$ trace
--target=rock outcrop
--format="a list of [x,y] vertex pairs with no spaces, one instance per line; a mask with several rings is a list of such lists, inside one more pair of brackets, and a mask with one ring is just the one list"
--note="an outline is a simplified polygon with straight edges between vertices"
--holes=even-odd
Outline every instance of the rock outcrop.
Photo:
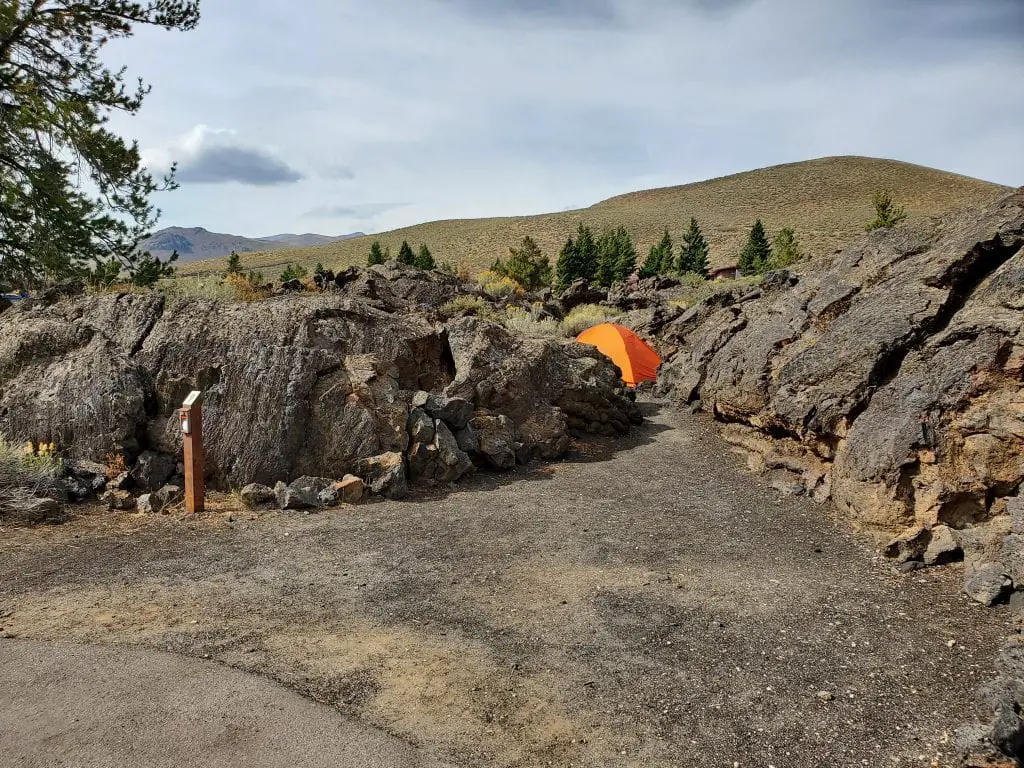
[[[494,323],[471,316],[438,323],[432,310],[464,289],[456,278],[391,264],[361,270],[327,293],[284,295],[252,303],[224,303],[189,298],[172,303],[155,294],[80,296],[10,308],[0,316],[0,435],[56,443],[68,459],[101,462],[122,456],[132,468],[119,491],[153,492],[175,477],[181,440],[177,408],[191,389],[202,390],[208,485],[235,489],[253,483],[268,486],[302,477],[332,478],[358,474],[373,491],[397,497],[405,494],[407,481],[451,483],[479,464],[494,465],[469,424],[475,417],[504,417],[511,423],[513,452],[521,458],[560,456],[568,447],[571,433],[621,434],[629,429],[634,406],[619,393],[620,382],[614,364],[591,349],[568,341],[520,339]],[[291,504],[316,501],[288,485]],[[127,508],[128,500],[110,497],[111,505]]]
[[[965,559],[965,593],[986,604],[1006,599],[1015,588],[1024,590],[1024,533],[1013,530],[1013,510],[1024,510],[1020,495],[1024,472],[1024,190],[1018,190],[984,210],[959,212],[919,226],[875,231],[801,274],[769,273],[760,286],[722,293],[681,313],[657,310],[644,317],[664,356],[658,391],[682,403],[698,403],[725,423],[724,436],[748,454],[751,466],[779,487],[833,501],[859,527],[891,542],[886,552],[909,567]],[[1017,698],[1001,708],[1024,704],[1024,691],[1003,687]],[[1017,665],[1007,673],[1020,677],[1024,667],[1018,654],[1011,655]],[[1000,738],[1024,740],[1018,719],[1014,736]]]

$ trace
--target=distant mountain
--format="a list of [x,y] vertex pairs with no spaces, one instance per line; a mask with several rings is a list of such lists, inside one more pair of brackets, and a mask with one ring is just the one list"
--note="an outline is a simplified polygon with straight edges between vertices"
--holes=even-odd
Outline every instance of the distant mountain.
[[175,251],[179,253],[179,263],[183,263],[227,256],[233,251],[244,253],[263,251],[278,251],[289,248],[300,248],[326,244],[355,237],[361,237],[365,234],[360,232],[337,236],[328,236],[310,233],[304,234],[280,234],[262,238],[247,238],[242,236],[212,232],[200,227],[189,228],[170,227],[156,232],[141,244],[141,249],[150,251],[155,256],[165,258]]

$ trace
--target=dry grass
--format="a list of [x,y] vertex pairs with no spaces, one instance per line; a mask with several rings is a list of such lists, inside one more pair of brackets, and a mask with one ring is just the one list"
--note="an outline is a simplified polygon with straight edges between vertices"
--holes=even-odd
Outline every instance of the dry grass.
[[[987,203],[1009,189],[991,183],[903,162],[859,157],[833,157],[771,167],[683,186],[636,192],[612,198],[586,209],[534,216],[439,221],[421,224],[386,233],[308,248],[245,254],[245,266],[271,273],[295,261],[310,268],[318,262],[331,269],[364,264],[371,241],[378,239],[395,254],[403,240],[429,244],[437,263],[463,264],[475,273],[487,269],[496,257],[506,257],[508,248],[530,235],[553,260],[566,238],[581,220],[597,230],[622,223],[636,239],[641,259],[667,226],[676,238],[692,215],[698,219],[710,244],[712,267],[735,263],[741,245],[754,220],[760,216],[771,235],[784,225],[794,227],[805,252],[812,256],[830,253],[860,232],[873,217],[872,194],[879,188],[889,188],[913,220],[958,208]],[[184,276],[225,270],[226,258],[187,263],[179,270]]]
[[61,465],[57,460],[46,456],[31,455],[23,448],[12,445],[0,438],[0,518],[11,516],[17,517],[20,510],[37,497],[45,496],[52,492],[59,482],[61,473]]

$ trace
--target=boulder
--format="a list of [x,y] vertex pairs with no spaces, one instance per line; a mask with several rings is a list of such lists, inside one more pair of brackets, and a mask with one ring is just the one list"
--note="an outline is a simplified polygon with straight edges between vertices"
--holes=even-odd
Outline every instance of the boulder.
[[340,481],[333,483],[329,490],[333,493],[334,503],[355,504],[359,503],[362,499],[364,494],[364,483],[360,478],[353,475],[346,475]]
[[956,559],[958,555],[962,555],[959,541],[952,530],[947,526],[936,526],[931,529],[930,540],[922,558],[927,565],[939,565],[950,562]]
[[581,278],[572,282],[559,296],[559,300],[566,314],[578,306],[585,304],[598,304],[605,300],[608,295],[607,291],[599,286],[592,285],[586,280]]
[[184,501],[184,489],[180,486],[172,484],[166,484],[152,493],[150,496],[151,504],[155,512],[165,513],[173,506],[180,504]]
[[256,483],[250,483],[243,487],[240,492],[240,496],[243,502],[247,507],[254,508],[268,506],[277,502],[277,498],[274,490],[268,486]]
[[136,500],[136,511],[143,514],[154,514],[156,511],[153,506],[151,495],[150,492],[139,496]]
[[79,460],[68,463],[67,474],[76,481],[90,493],[97,493],[103,491],[107,484],[106,468],[103,464],[86,460]]
[[475,432],[472,427],[467,425],[466,427],[455,432],[454,434],[459,449],[471,455],[479,451],[479,442]]
[[410,438],[413,443],[421,443],[428,444],[433,442],[434,436],[434,421],[423,408],[414,406],[410,411],[407,424],[407,428]]
[[918,527],[907,530],[887,543],[884,549],[885,556],[894,559],[899,563],[903,563],[909,560],[922,560],[931,539],[931,532],[927,528]]
[[366,458],[359,462],[358,473],[369,488],[371,493],[384,496],[391,499],[400,499],[408,495],[408,487],[403,454],[396,452],[389,452],[384,454]]
[[101,495],[99,500],[102,504],[106,505],[109,510],[127,511],[135,509],[136,505],[135,499],[130,492],[122,490],[112,489],[106,491]]
[[436,470],[437,454],[437,449],[432,440],[430,443],[422,442],[414,443],[410,448],[407,454],[408,464],[408,476],[413,482],[433,478]]
[[966,570],[963,591],[974,600],[987,606],[993,604],[1008,594],[1012,587],[1012,582],[1004,573],[1001,565],[992,563],[979,565],[969,563]]
[[516,442],[515,426],[511,419],[504,415],[477,414],[471,421],[470,425],[477,437],[479,445],[478,451],[491,467],[501,470],[513,468],[516,464]]
[[279,483],[274,490],[279,508],[286,510],[305,509],[315,508],[324,505],[319,496],[322,492],[331,487],[334,481],[327,478],[307,476],[303,476],[286,485]]
[[434,478],[441,483],[447,483],[454,482],[473,469],[473,464],[468,454],[461,449],[457,440],[444,421],[437,419],[435,426],[435,438],[436,460]]
[[454,397],[442,396],[433,403],[428,403],[433,408],[428,408],[428,413],[433,417],[440,420],[453,430],[460,430],[467,426],[474,413],[473,403],[463,397]]
[[177,462],[175,457],[168,454],[158,453],[151,451],[144,451],[139,456],[129,474],[133,485],[137,492],[152,492],[164,485],[170,477],[174,474]]

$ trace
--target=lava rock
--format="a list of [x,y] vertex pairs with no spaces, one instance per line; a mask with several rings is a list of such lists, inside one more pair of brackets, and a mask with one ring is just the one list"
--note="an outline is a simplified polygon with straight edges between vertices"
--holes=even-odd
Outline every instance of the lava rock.
[[479,441],[479,452],[493,468],[501,470],[510,469],[516,465],[516,437],[515,426],[511,419],[504,415],[492,415],[478,414],[472,419],[470,424]]
[[173,456],[152,451],[144,451],[137,459],[129,474],[134,488],[141,493],[152,492],[163,486],[174,473],[177,461]]
[[262,484],[254,483],[250,483],[242,488],[240,492],[241,499],[247,507],[254,508],[268,506],[276,502],[276,495],[274,489]]
[[400,499],[408,495],[408,485],[403,454],[396,452],[390,452],[360,460],[358,464],[358,472],[373,494],[382,495],[391,499]]
[[963,588],[965,593],[973,599],[989,607],[1006,595],[1012,587],[1012,581],[1003,572],[1002,565],[990,563],[981,565],[968,564],[965,575]]
[[100,502],[106,505],[109,510],[128,511],[135,508],[135,500],[131,493],[127,491],[115,489],[109,489],[100,496]]
[[953,531],[947,526],[934,526],[931,530],[930,540],[923,556],[924,562],[928,565],[939,565],[954,561],[958,556],[962,554],[960,544]]
[[413,443],[423,443],[428,444],[433,442],[434,438],[434,421],[422,407],[413,407],[410,412],[407,424],[407,428],[410,438]]

